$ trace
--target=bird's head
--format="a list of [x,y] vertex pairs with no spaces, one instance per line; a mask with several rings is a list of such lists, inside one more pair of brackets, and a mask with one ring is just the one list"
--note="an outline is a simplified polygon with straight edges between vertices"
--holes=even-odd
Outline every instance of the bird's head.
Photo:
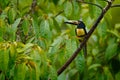
[[85,25],[82,21],[78,20],[70,20],[63,23],[69,24],[76,25],[77,25],[78,28],[85,28]]
[[68,20],[70,21],[66,21],[63,23],[75,25],[79,25],[82,21],[78,20]]

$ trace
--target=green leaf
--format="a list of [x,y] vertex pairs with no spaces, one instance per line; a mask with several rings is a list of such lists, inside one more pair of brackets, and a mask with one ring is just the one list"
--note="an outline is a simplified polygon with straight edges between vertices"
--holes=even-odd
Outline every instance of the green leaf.
[[[96,17],[94,16],[96,9],[95,11],[96,7],[95,9],[94,5],[89,4],[89,9],[90,17],[92,18]],[[90,0],[90,2],[94,3],[94,0]]]
[[0,80],[5,80],[5,75],[6,74],[2,73],[0,75]]
[[88,70],[95,69],[102,66],[100,65],[102,64],[92,64],[88,69]]
[[0,0],[1,9],[2,7],[3,9],[8,6],[9,0]]
[[65,55],[68,59],[70,57],[77,48],[77,46],[75,45],[77,45],[75,40],[69,39],[67,40],[66,41],[66,55]]
[[9,59],[9,49],[3,48],[5,49],[0,50],[0,70],[4,71],[5,73],[7,71]]
[[50,30],[48,21],[47,20],[43,20],[42,22],[41,20],[40,28],[40,32],[41,36],[47,39],[51,39],[52,35]]
[[78,55],[77,59],[76,60],[76,66],[78,70],[80,73],[84,72],[85,68],[85,60],[83,55]]
[[18,0],[20,1],[16,1],[19,12],[20,10],[20,15],[24,15],[26,13],[30,10],[30,7],[32,3],[32,0]]
[[66,16],[69,17],[71,16],[73,8],[72,7],[72,3],[70,1],[66,1],[64,4],[64,11]]
[[74,18],[79,20],[80,17],[77,16],[80,16],[81,8],[80,10],[81,5],[77,4],[79,3],[75,1],[71,1],[73,2],[73,12],[74,16],[71,17],[75,17]]
[[87,57],[87,58],[86,62],[87,60],[87,65],[90,66],[93,61],[93,57],[91,56]]
[[16,54],[16,49],[15,44],[11,44],[10,47],[10,57],[11,59],[15,59],[17,52]]
[[119,80],[120,78],[120,70],[115,76],[115,80]]
[[103,69],[107,79],[105,80],[114,80],[114,77],[113,77],[111,72],[110,72],[109,68],[105,66],[104,68],[103,66]]
[[38,39],[40,35],[40,30],[39,32],[40,28],[38,26],[38,22],[36,18],[35,17],[32,21],[32,25],[34,30],[34,33],[37,39]]
[[48,53],[53,54],[55,54],[59,49],[60,45],[63,41],[63,39],[60,35],[59,37],[55,39],[53,43],[52,43],[50,48],[49,49]]
[[22,64],[16,64],[14,72],[14,80],[24,80],[25,79],[26,69],[26,64],[24,63],[20,63]]
[[5,22],[4,20],[0,18],[0,42],[3,41],[3,38],[6,31],[6,27]]
[[29,49],[33,46],[35,45],[31,43],[27,43],[23,48],[17,48],[17,52],[20,53],[21,53],[28,50]]
[[11,34],[12,32],[11,36],[11,40],[13,41],[14,39],[15,41],[16,35],[17,28],[21,20],[21,18],[20,18],[16,19],[16,21],[12,24],[11,29]]
[[60,26],[58,22],[57,23],[56,19],[53,18],[53,23],[54,23],[53,27],[55,28],[52,28],[56,30],[56,33],[59,32],[60,32]]
[[9,9],[8,13],[8,17],[10,24],[13,24],[14,21],[16,16],[16,10],[15,12],[14,8],[10,8],[12,9]]
[[19,24],[21,20],[21,18],[17,18],[19,19],[16,19],[14,23],[12,25],[12,31],[16,32],[17,31],[17,27]]
[[[29,67],[28,65],[29,70],[30,71],[26,73],[29,73],[30,76],[29,77],[30,79],[28,80],[39,80],[39,73],[40,75],[39,71],[40,71],[36,64],[37,63],[32,63],[34,62],[28,64],[31,64]],[[32,65],[35,65],[34,66],[34,68],[32,68]]]
[[29,24],[30,24],[28,20],[28,19],[25,18],[23,21],[22,26],[24,34],[24,35],[28,35],[29,28]]
[[105,18],[99,25],[97,31],[98,31],[98,35],[103,38],[106,37],[107,27],[107,23],[106,25]]
[[120,39],[120,35],[116,32],[118,31],[113,30],[115,31],[111,30],[108,30],[106,31],[112,34]]
[[49,78],[52,80],[57,80],[57,72],[54,67],[50,66],[50,71]]
[[108,59],[108,61],[116,55],[117,53],[118,44],[116,42],[115,44],[115,39],[113,38],[108,41],[108,46],[105,52],[105,57],[107,61]]

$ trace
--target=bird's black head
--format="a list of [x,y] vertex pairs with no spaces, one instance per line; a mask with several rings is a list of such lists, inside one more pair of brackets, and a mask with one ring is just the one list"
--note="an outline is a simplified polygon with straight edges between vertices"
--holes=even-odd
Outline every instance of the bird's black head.
[[67,21],[64,23],[75,25],[77,25],[77,28],[85,28],[85,24],[81,21],[80,20],[74,21],[76,20],[69,20],[71,21]]

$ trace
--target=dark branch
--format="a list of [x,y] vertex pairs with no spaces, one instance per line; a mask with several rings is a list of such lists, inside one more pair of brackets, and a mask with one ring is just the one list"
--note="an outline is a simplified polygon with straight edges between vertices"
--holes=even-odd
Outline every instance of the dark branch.
[[111,8],[118,7],[120,7],[120,4],[114,4],[116,5],[112,5]]
[[100,5],[89,2],[85,2],[80,0],[76,0],[79,2],[92,5],[96,6],[102,10],[103,9]]
[[37,4],[37,0],[33,0],[31,7],[31,8],[30,12],[33,13],[35,12],[35,8]]
[[94,31],[100,22],[102,18],[103,18],[105,14],[111,6],[112,5],[112,1],[110,2],[108,2],[108,3],[104,9],[102,11],[100,15],[92,27],[88,33],[85,37],[83,41],[76,50],[73,54],[68,60],[57,72],[58,76],[65,70],[76,57],[81,50],[84,46],[90,37],[91,35]]
[[54,18],[63,13],[65,11],[63,10],[59,12],[54,16]]

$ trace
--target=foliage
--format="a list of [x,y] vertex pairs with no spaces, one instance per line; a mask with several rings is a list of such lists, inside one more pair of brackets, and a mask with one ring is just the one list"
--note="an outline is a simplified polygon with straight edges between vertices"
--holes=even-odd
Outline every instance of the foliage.
[[[35,7],[31,7],[32,3],[32,0],[0,0],[0,80],[46,80],[49,78],[52,80],[79,80],[83,78],[85,80],[120,80],[120,21],[118,12],[120,12],[120,8],[111,8],[107,14],[103,18],[98,27],[87,43],[88,47],[88,55],[86,59],[83,56],[82,50],[77,57],[65,71],[59,76],[57,76],[57,71],[69,58],[78,47],[79,43],[75,35],[75,26],[67,25],[63,22],[71,19],[76,20],[82,19],[86,25],[87,32],[89,30],[101,12],[99,8],[95,6],[86,4],[82,4],[73,0],[37,0],[37,4]],[[101,5],[103,8],[107,3],[102,0],[85,0],[83,1],[92,2]],[[120,0],[115,0],[114,4],[120,3]]]

